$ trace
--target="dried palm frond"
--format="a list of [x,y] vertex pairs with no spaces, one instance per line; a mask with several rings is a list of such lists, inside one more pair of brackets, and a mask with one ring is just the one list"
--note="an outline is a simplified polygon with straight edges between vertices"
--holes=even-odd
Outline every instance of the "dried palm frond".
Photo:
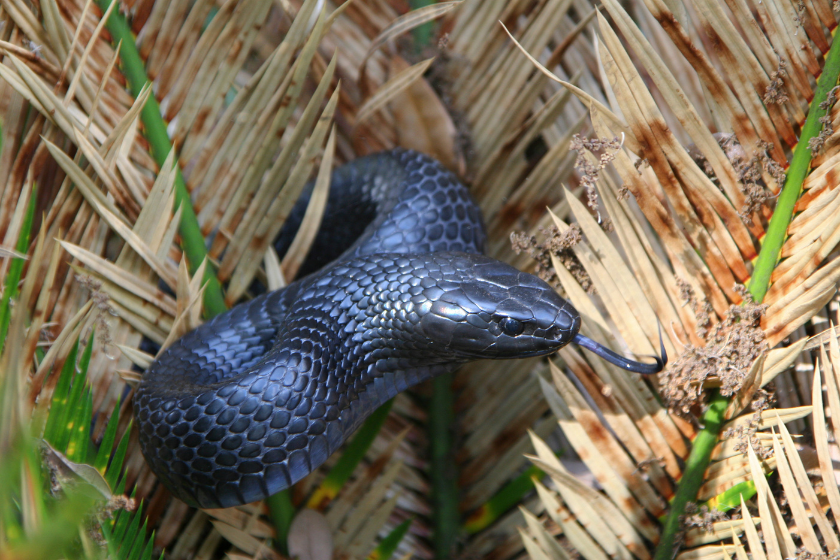
[[[558,354],[575,379],[574,385],[554,368],[551,383],[541,379],[544,393],[568,441],[594,475],[603,493],[594,493],[571,478],[543,440],[535,437],[536,464],[548,472],[556,488],[540,491],[545,510],[566,504],[572,516],[550,515],[581,554],[592,558],[615,553],[617,543],[638,558],[671,558],[685,496],[680,492],[692,477],[700,493],[687,498],[713,510],[693,523],[707,526],[685,532],[681,558],[719,556],[735,551],[701,546],[754,527],[748,522],[716,522],[715,507],[723,511],[756,494],[762,513],[779,543],[773,554],[794,555],[797,551],[784,518],[757,466],[761,456],[766,473],[778,470],[801,541],[814,555],[834,551],[834,535],[820,541],[809,527],[814,523],[827,532],[836,531],[823,516],[805,511],[818,506],[815,494],[794,490],[810,483],[783,424],[811,415],[812,406],[772,409],[763,387],[795,362],[805,342],[769,351],[819,314],[834,297],[838,277],[834,217],[830,210],[838,185],[824,182],[833,166],[831,141],[806,144],[832,116],[818,120],[834,102],[817,107],[838,77],[826,68],[806,124],[800,107],[816,93],[805,72],[819,74],[815,49],[832,61],[823,26],[837,26],[829,11],[801,14],[799,35],[792,33],[784,1],[752,6],[766,33],[754,35],[759,26],[745,5],[691,4],[695,19],[656,2],[635,5],[637,24],[617,2],[604,3],[611,20],[599,15],[596,45],[610,108],[575,88],[575,95],[589,102],[590,116],[604,155],[588,167],[597,172],[613,161],[618,180],[608,174],[591,181],[590,209],[567,192],[570,214],[586,239],[571,247],[597,297],[587,294],[556,257],[554,270],[571,300],[584,314],[584,333],[606,344],[616,332],[638,355],[655,351],[657,315],[665,324],[670,344],[681,355],[658,382],[669,409],[663,408],[641,379],[588,359],[567,348]],[[607,498],[623,522],[596,527],[580,497],[591,503]],[[727,13],[736,12],[755,50],[771,46],[781,57],[763,69]],[[537,529],[525,533],[528,549],[552,558]],[[708,52],[692,37],[715,32],[721,48]],[[664,532],[650,522],[676,494]],[[719,430],[725,439],[707,458],[698,460],[698,449],[711,449]],[[666,56],[676,47],[696,70]],[[766,305],[734,308],[749,294]],[[811,158],[809,150],[820,153],[809,178],[801,184]],[[571,229],[565,220],[551,214],[560,235]],[[782,171],[788,149],[796,152],[787,177]],[[801,145],[790,132],[792,122],[803,127]],[[652,41],[672,41],[668,51],[654,48]],[[743,77],[754,79],[762,88],[743,88]],[[796,216],[788,225],[782,216],[795,205]],[[777,425],[782,439],[761,433]],[[702,430],[698,435],[689,421],[702,418]],[[621,135],[621,149],[604,143]],[[779,264],[771,251],[776,242],[781,247]],[[694,440],[690,457],[683,436]],[[771,202],[785,184],[774,212]],[[762,257],[757,260],[757,241],[762,239]],[[620,202],[629,192],[636,204]],[[661,30],[649,21],[650,15],[663,24]],[[689,84],[702,84],[702,91],[690,91]],[[788,462],[779,460],[783,443]],[[817,138],[832,138],[831,128]]]
[[[582,313],[586,335],[621,352],[656,353],[660,322],[672,361],[686,348],[694,353],[676,362],[661,388],[568,347],[555,359],[472,365],[454,379],[457,440],[451,463],[432,464],[432,473],[458,467],[458,493],[449,492],[443,522],[428,499],[439,478],[427,478],[428,444],[449,438],[449,421],[403,394],[359,437],[358,468],[335,459],[292,491],[291,502],[323,511],[298,518],[295,536],[327,534],[341,557],[414,553],[418,557],[447,556],[460,529],[460,554],[478,557],[564,557],[651,556],[690,451],[706,433],[697,422],[708,392],[720,386],[732,400],[715,402],[730,434],[715,450],[697,500],[739,506],[742,491],[754,509],[740,520],[695,519],[713,528],[686,531],[682,558],[745,554],[742,544],[719,544],[742,531],[754,555],[787,555],[800,541],[812,555],[832,550],[831,516],[815,514],[816,503],[840,508],[836,485],[808,494],[804,476],[833,476],[823,408],[840,407],[827,353],[819,361],[827,389],[825,406],[804,347],[805,330],[822,323],[838,277],[835,161],[840,144],[831,125],[839,118],[832,108],[802,196],[780,201],[797,209],[765,297],[766,310],[730,311],[741,301],[768,224],[823,64],[836,22],[829,2],[605,2],[603,14],[583,0],[447,2],[407,13],[387,0],[212,2],[0,0],[0,115],[2,119],[0,238],[0,276],[10,279],[29,257],[9,333],[15,369],[22,398],[10,424],[46,410],[58,380],[47,372],[68,360],[74,339],[96,323],[96,340],[88,370],[95,441],[112,428],[105,418],[120,403],[118,435],[126,440],[126,484],[147,501],[144,516],[156,530],[154,544],[172,558],[267,557],[292,518],[257,504],[224,511],[196,511],[171,498],[146,467],[129,424],[131,403],[124,390],[154,358],[143,337],[165,346],[209,313],[245,297],[254,278],[276,288],[292,277],[320,217],[313,204],[295,249],[281,261],[269,245],[321,159],[316,191],[324,194],[330,164],[397,144],[431,153],[469,181],[486,217],[491,255],[535,270],[557,285]],[[784,505],[756,469],[778,473],[788,504],[800,489],[805,506]],[[407,34],[439,17],[437,41],[417,49]],[[778,387],[780,408],[751,412],[770,382]],[[40,242],[15,246],[28,207]],[[783,429],[814,432],[814,451]],[[541,72],[510,40],[507,32],[546,70]],[[766,519],[764,546],[757,540],[756,518]],[[579,459],[557,461],[561,448]],[[132,28],[114,28],[126,15]],[[803,342],[773,348],[789,337]],[[227,283],[223,295],[210,276]],[[510,230],[525,231],[511,245]]]

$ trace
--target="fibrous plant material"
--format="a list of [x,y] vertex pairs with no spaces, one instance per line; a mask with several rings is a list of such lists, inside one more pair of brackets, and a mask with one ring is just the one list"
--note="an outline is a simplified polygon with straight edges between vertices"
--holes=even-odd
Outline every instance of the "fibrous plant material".
[[[592,8],[561,0],[537,3],[465,1],[450,8],[441,29],[452,88],[435,113],[451,104],[463,117],[458,128],[475,132],[466,160],[496,238],[489,243],[494,255],[515,260],[507,232],[522,230],[520,267],[533,266],[527,253],[539,249],[542,268],[586,314],[589,334],[621,353],[649,354],[656,343],[658,316],[672,358],[685,345],[697,346],[737,300],[733,283],[748,281],[789,153],[796,138],[836,21],[829,2],[627,3],[605,2],[598,43],[570,36],[593,37]],[[83,1],[26,3],[4,0],[0,33],[2,126],[0,229],[3,247],[12,248],[34,184],[38,184],[34,222],[43,221],[43,255],[56,255],[53,273],[30,242],[16,251],[31,260],[0,268],[33,267],[31,291],[14,307],[31,310],[32,332],[16,332],[11,351],[41,345],[47,356],[29,354],[16,371],[33,379],[22,402],[33,403],[41,390],[52,391],[51,363],[62,364],[71,342],[93,319],[87,290],[72,279],[73,267],[101,284],[119,318],[106,316],[115,348],[126,349],[115,361],[95,346],[89,371],[94,409],[106,418],[123,392],[122,372],[151,358],[137,349],[143,335],[162,344],[194,316],[196,290],[175,298],[158,289],[158,280],[181,286],[177,225],[169,188],[173,166],[154,163],[136,120],[153,88],[133,99],[124,90],[117,57],[98,27],[100,12]],[[124,2],[168,126],[181,152],[179,166],[194,197],[203,234],[218,228],[211,254],[223,260],[244,294],[252,277],[263,277],[264,243],[243,216],[264,215],[267,200],[294,195],[293,166],[336,86],[336,161],[413,136],[434,139],[439,132],[414,130],[401,106],[425,107],[425,93],[395,98],[355,130],[353,121],[364,97],[355,79],[372,43],[400,13],[387,1],[344,2],[342,16],[319,21],[314,2],[280,2],[287,12],[256,2],[152,2]],[[545,363],[472,369],[455,377],[457,422],[464,436],[458,450],[462,508],[477,511],[521,472],[530,447],[526,427],[550,442],[557,424],[530,373],[547,373]],[[765,300],[770,306],[761,322],[768,346],[799,336],[832,297],[837,277],[836,133],[826,132],[792,222]],[[632,496],[638,463],[666,504],[689,446],[716,442],[659,406],[647,383],[594,363],[568,348],[559,367],[572,369],[605,415],[613,453],[622,448],[632,460],[595,460],[592,468],[613,485],[616,463]],[[157,541],[175,558],[229,553],[232,559],[264,554],[272,531],[261,506],[210,515],[181,508],[154,484],[135,448],[127,450],[128,482],[147,498]],[[786,489],[784,500],[735,475],[753,467],[738,452],[745,440],[725,440],[710,466],[700,499],[741,506],[738,484],[758,490],[749,522],[686,536],[686,559],[763,552],[773,559],[789,552],[783,531],[798,542],[805,529],[790,531],[772,512],[800,494]],[[354,554],[375,548],[377,528],[393,536],[413,518],[396,552],[430,558],[428,480],[421,475],[426,436],[414,427],[396,452],[405,461],[383,493],[399,490],[359,513],[371,524],[355,527],[352,497],[339,493],[327,509],[335,512],[335,529],[351,528]],[[597,531],[612,510],[605,493],[586,510],[587,491],[570,483],[561,489],[536,486],[550,519],[533,517],[522,532],[531,555],[560,555],[569,542],[585,558],[650,554],[650,541],[630,536],[639,530],[614,518],[628,533],[608,536]],[[606,240],[588,229],[577,244],[562,251],[587,276],[552,267],[540,232],[554,226],[545,206],[566,225],[571,207],[558,185],[576,185],[569,142],[576,131],[589,138],[626,137],[607,171],[599,174],[600,212],[616,226]],[[462,540],[465,556],[507,558],[522,553],[521,515],[516,509],[497,513],[495,524]],[[426,413],[412,400],[399,399],[353,479],[363,487],[375,481],[371,463],[405,427],[425,424]],[[823,361],[814,404],[814,429],[830,430],[836,407],[836,372]],[[809,394],[809,361],[802,359],[796,376],[765,370],[794,388],[781,421],[799,422],[811,412],[797,396]],[[402,53],[384,44],[367,61],[370,92],[387,82],[392,59]],[[597,423],[574,400],[574,414],[552,400],[570,433]],[[529,66],[498,23],[499,19],[561,82]],[[766,410],[751,441],[757,458],[774,448]],[[824,481],[833,481],[830,458],[836,451],[827,434],[815,437]],[[730,131],[743,143],[736,159],[711,131]],[[840,510],[836,488],[824,482],[819,499]],[[262,233],[280,223],[285,202],[265,215]],[[832,554],[828,538],[807,543],[810,555]],[[598,230],[598,223],[575,208],[576,221]],[[683,281],[699,304],[682,305]],[[727,408],[713,398],[710,409],[720,412],[720,426]],[[680,151],[693,143],[702,161]],[[616,203],[617,191],[632,197]],[[301,495],[318,484],[305,482]]]
[[786,60],[780,59],[778,68],[770,73],[770,82],[765,91],[763,99],[765,104],[777,104],[782,105],[788,102],[790,99],[785,88],[785,78],[787,78],[786,65]]
[[[59,286],[38,309],[46,314],[55,344],[33,377],[32,400],[37,397],[50,364],[74,331],[87,328],[89,306],[90,291],[119,316],[105,315],[96,333],[111,333],[108,353],[97,349],[91,358],[94,409],[115,405],[126,380],[136,381],[139,374],[127,369],[149,365],[151,350],[143,338],[165,345],[200,319],[201,280],[189,276],[177,241],[186,208],[178,172],[190,190],[201,234],[215,236],[210,252],[233,281],[227,294],[232,303],[262,273],[263,245],[295,196],[331,127],[322,102],[332,98],[338,114],[335,143],[338,160],[354,157],[348,146],[357,145],[360,152],[428,131],[413,130],[433,121],[427,116],[394,135],[394,118],[402,107],[384,107],[357,131],[351,126],[360,104],[353,75],[375,36],[381,35],[397,13],[383,2],[362,8],[346,2],[340,18],[316,14],[317,1],[283,3],[288,15],[270,15],[271,2],[223,2],[217,9],[208,2],[138,2],[122,13],[136,33],[141,64],[125,65],[137,84],[151,83],[131,96],[123,89],[119,55],[129,56],[134,37],[111,28],[124,41],[118,52],[109,46],[104,19],[117,20],[119,3],[103,3],[112,18],[103,18],[93,2],[44,2],[41,13],[20,2],[4,3],[3,46],[4,57],[2,98],[4,146],[2,172],[17,170],[5,193],[1,230],[5,230],[25,182],[46,188],[33,215],[45,212],[47,250],[73,259],[70,269],[57,256]],[[556,150],[569,144],[560,117],[580,123],[583,109],[558,90],[538,119],[530,119],[530,103],[544,104],[545,79],[528,80],[526,68],[510,63],[501,72],[491,64],[463,73],[472,82],[506,75],[528,82],[528,91],[520,100],[499,89],[509,107],[502,125],[488,115],[472,115],[473,124],[494,126],[501,138],[518,138],[524,145],[493,159],[511,172],[497,178],[499,200],[489,201],[497,220],[559,201],[560,193],[550,193],[551,180],[566,180],[573,162],[528,153],[528,165],[539,165],[527,188],[517,189],[527,170],[518,159],[535,137]],[[465,492],[479,504],[507,485],[525,462],[521,455],[526,429],[539,420],[545,407],[533,407],[534,386],[529,395],[519,394],[504,407],[512,413],[511,427],[481,421],[474,412],[466,414],[471,441],[460,461],[487,464]],[[151,524],[166,516],[156,538],[177,557],[198,546],[200,556],[229,541],[256,555],[253,538],[266,539],[258,523],[248,537],[234,524],[209,521],[172,503],[149,475],[135,448],[128,448],[126,462],[139,495],[150,497]],[[424,542],[427,491],[416,469],[423,459],[413,458],[408,471],[400,470],[401,499],[371,504],[369,523],[358,528],[351,543],[354,555],[374,546],[379,526],[406,535],[399,547],[428,557]],[[535,21],[550,21],[572,32],[580,24],[567,14],[571,3],[553,1],[535,11]],[[460,61],[454,43],[503,47],[504,39],[494,32],[478,37],[460,24],[445,47]],[[424,418],[411,402],[401,402],[382,428],[388,438],[402,432],[409,418]],[[141,133],[167,131],[180,153],[155,147],[156,156],[169,151],[170,161],[154,160]],[[556,40],[552,25],[534,29],[522,23],[537,43],[551,46],[558,61],[571,43]],[[369,58],[368,75],[374,88],[384,83],[392,52],[377,51]],[[490,451],[487,438],[509,458],[504,461],[481,461]],[[509,525],[506,544],[513,554],[521,546],[515,529]],[[210,271],[216,263],[201,260],[190,256],[193,272]],[[63,283],[68,269],[89,280]],[[431,90],[410,98],[422,110]],[[413,438],[403,446],[415,453],[424,446]],[[508,255],[504,233],[494,242]],[[175,292],[176,298],[158,287],[160,279]],[[420,516],[409,528],[404,519],[408,514]],[[144,129],[137,118],[155,117]],[[38,45],[38,54],[26,50],[30,41]],[[506,110],[491,97],[486,99],[497,110]],[[456,13],[460,3],[438,10]],[[26,169],[47,171],[27,178]],[[31,106],[35,119],[22,119]],[[512,195],[502,218],[506,192]],[[494,7],[479,7],[479,13],[489,13]],[[317,127],[317,139],[306,143]]]
[[[808,147],[814,156],[821,152],[827,139],[831,137],[834,133],[833,120],[830,115],[825,114],[817,120],[822,125],[818,135],[808,140]],[[819,104],[819,109],[826,113],[834,106],[840,86],[836,86],[828,92],[825,100]]]
[[[620,130],[628,136],[613,161],[624,188],[630,193],[657,236],[646,236],[644,221],[635,225],[638,238],[647,246],[645,251],[633,251],[621,240],[625,264],[632,267],[641,258],[654,262],[644,277],[668,278],[663,291],[645,293],[652,302],[667,292],[679,309],[682,330],[670,319],[671,335],[677,348],[689,348],[695,360],[679,361],[673,366],[685,376],[663,381],[678,397],[695,396],[677,406],[701,427],[687,461],[655,556],[672,559],[680,524],[677,516],[698,494],[719,504],[737,504],[740,497],[763,491],[763,484],[737,480],[737,468],[750,468],[740,451],[771,459],[766,431],[770,401],[759,388],[779,372],[764,365],[767,351],[813,317],[833,297],[838,273],[823,251],[837,248],[837,226],[826,205],[835,203],[824,183],[837,155],[832,132],[827,132],[819,167],[799,200],[809,161],[807,138],[818,133],[820,99],[836,83],[835,62],[816,18],[830,30],[835,24],[833,16],[819,10],[808,12],[807,37],[828,54],[814,100],[791,168],[784,174],[785,152],[797,145],[788,118],[806,120],[798,108],[812,93],[806,72],[818,73],[808,40],[789,30],[788,5],[774,1],[757,4],[757,16],[735,4],[702,3],[688,16],[677,6],[646,2],[668,37],[644,18],[630,18],[623,5],[611,0],[604,4],[612,19],[600,18],[599,53],[605,79],[601,86],[610,88],[612,112],[577,90],[571,90],[588,103],[596,135],[607,139]],[[676,74],[684,61],[671,60],[670,39],[699,72],[705,93],[692,100],[714,97],[713,118],[701,123],[704,107],[691,107],[686,90],[694,77]],[[619,295],[598,285],[598,297],[588,309],[592,318],[604,314],[621,326],[625,308],[620,300],[629,283],[614,281]],[[777,535],[782,556],[792,551],[790,533],[764,492],[761,529]],[[768,300],[763,316],[753,305],[732,315],[730,308],[745,298],[733,285],[747,282],[754,297]],[[586,230],[587,242],[597,245],[582,262],[592,271],[591,262],[605,258],[610,241],[604,243]],[[684,27],[693,25],[715,41],[714,53],[694,43]],[[695,547],[729,537],[722,520],[713,537],[692,536],[685,545]],[[726,419],[735,417],[719,453],[711,455]],[[730,9],[746,21],[755,16],[766,26],[733,26]],[[729,553],[712,548],[685,550],[685,558]],[[720,58],[722,70],[730,76],[726,86],[705,58]],[[711,130],[725,130],[732,141],[732,126],[744,144],[713,137]],[[761,255],[752,271],[749,266],[761,240]],[[578,378],[576,359],[563,355]],[[755,94],[767,90],[774,94],[765,101]],[[733,235],[728,240],[715,233],[726,230]],[[791,223],[793,204],[801,214]],[[689,161],[683,146],[694,145]],[[785,185],[773,209],[774,193]],[[639,216],[633,204],[624,213]],[[750,120],[734,116],[746,109]],[[763,227],[768,216],[771,224],[765,237]],[[700,334],[688,344],[683,335]],[[785,244],[785,232],[790,223],[791,238]],[[597,543],[607,551],[610,543],[602,539]],[[749,44],[739,35],[743,29],[749,36]],[[632,350],[627,331],[619,329]],[[721,377],[707,375],[720,367]],[[732,328],[729,340],[720,333]],[[607,272],[621,269],[613,262]],[[698,384],[687,382],[694,374]],[[732,393],[731,402],[721,392]]]
[[[587,205],[591,211],[600,217],[597,194],[595,186],[601,172],[609,166],[614,159],[617,151],[622,147],[619,138],[606,139],[602,138],[586,139],[576,134],[572,139],[570,150],[577,152],[575,163],[575,170],[580,174],[580,181],[587,194]],[[604,225],[605,229],[608,230],[608,226]]]
[[522,232],[518,233],[512,232],[510,236],[512,248],[516,254],[526,253],[536,261],[535,274],[545,281],[551,284],[557,284],[557,279],[551,257],[557,258],[575,278],[582,288],[589,293],[594,293],[594,288],[586,272],[575,255],[570,249],[582,240],[581,229],[577,225],[573,225],[561,234],[557,227],[541,228],[538,233],[542,235],[543,240],[539,241],[536,236]]
[[706,391],[705,382],[712,377],[720,386],[720,393],[728,397],[736,393],[746,378],[755,360],[768,350],[765,333],[760,329],[761,319],[768,306],[755,304],[748,299],[743,305],[732,305],[722,320],[714,325],[706,337],[705,345],[699,348],[689,344],[659,377],[660,392],[670,407],[684,414],[690,413],[695,406],[702,403]]

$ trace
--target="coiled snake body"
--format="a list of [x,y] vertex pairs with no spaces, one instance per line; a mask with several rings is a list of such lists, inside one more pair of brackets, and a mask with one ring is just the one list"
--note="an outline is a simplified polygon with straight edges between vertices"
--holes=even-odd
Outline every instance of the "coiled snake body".
[[[465,187],[434,160],[411,151],[395,150],[359,159],[335,171],[323,224],[337,224],[342,216],[345,229],[321,228],[305,267],[317,270],[325,261],[336,261],[282,289],[259,296],[209,321],[166,348],[146,372],[133,400],[142,450],[148,464],[174,495],[191,505],[208,508],[226,507],[252,502],[289,487],[323,463],[376,408],[406,388],[479,358],[515,358],[548,354],[575,340],[586,346],[590,341],[578,335],[580,316],[542,280],[481,254],[485,237],[480,212]],[[629,370],[657,372],[661,365],[638,364],[597,347],[598,352]],[[286,244],[302,218],[306,196],[296,206],[277,243]]]

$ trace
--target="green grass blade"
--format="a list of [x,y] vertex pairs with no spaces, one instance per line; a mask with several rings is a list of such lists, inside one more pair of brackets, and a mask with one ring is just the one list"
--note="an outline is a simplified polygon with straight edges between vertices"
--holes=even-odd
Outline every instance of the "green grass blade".
[[[11,302],[17,295],[26,259],[16,258],[11,259],[5,280],[5,288],[0,299],[0,350],[2,350],[7,334],[11,318]],[[33,186],[26,212],[21,227],[15,248],[18,253],[27,254],[37,202],[37,189]]]
[[[73,433],[74,426],[78,426],[76,422],[79,407],[83,404],[82,400],[86,384],[86,375],[84,371],[80,371],[74,374],[70,391],[66,405],[65,415],[65,421],[58,426],[57,439],[57,450],[65,454]],[[75,364],[73,366],[75,370]]]
[[115,494],[121,495],[125,494],[126,480],[124,476],[120,478],[119,477],[119,481],[116,486],[113,492]]
[[90,429],[92,417],[92,396],[90,387],[86,387],[83,392],[76,407],[76,413],[73,420],[73,425],[65,454],[71,461],[79,463],[86,463],[88,459],[87,454],[87,447],[90,440]]
[[481,531],[493,523],[502,515],[522,501],[523,497],[534,489],[533,478],[541,479],[545,474],[541,469],[532,465],[505,486],[489,500],[478,508],[468,517],[463,526],[464,533],[473,534]]
[[[745,502],[750,500],[757,492],[755,484],[752,480],[739,483],[722,493],[707,501],[705,505],[711,510],[716,510],[725,512],[740,507],[742,496]],[[773,473],[766,473],[769,476]]]
[[67,406],[71,384],[74,375],[76,359],[78,353],[79,341],[78,338],[70,351],[62,367],[60,375],[52,396],[51,406],[48,413],[43,438],[56,449],[58,449],[58,434],[60,433],[61,427],[65,425],[68,412]]
[[129,522],[123,536],[120,540],[120,544],[118,557],[122,560],[127,558],[131,547],[137,537],[138,532],[140,528],[140,521],[143,516],[141,514],[143,507],[143,503],[142,500],[136,511],[129,515],[131,521]]
[[[129,437],[131,430],[132,422],[129,423],[121,439],[110,465],[107,469],[105,476],[106,480],[111,488],[115,488],[119,479],[127,450],[129,441]],[[115,492],[122,493],[121,491],[115,489]]]
[[[147,524],[147,520],[144,520],[143,525],[138,532],[133,544],[127,557],[128,560],[139,560],[141,554],[145,546]],[[138,513],[134,516],[137,518],[144,517]]]
[[105,474],[108,462],[114,449],[114,444],[119,420],[120,400],[118,400],[110,417],[96,456],[94,462],[94,466],[101,474]]
[[151,560],[152,555],[154,546],[155,532],[153,531],[148,540],[145,548],[140,558],[142,560]]
[[74,385],[77,384],[84,389],[78,402],[73,405],[77,411],[68,443],[66,454],[71,461],[82,463],[91,463],[93,459],[90,455],[90,427],[92,423],[93,413],[92,391],[88,386],[86,382],[88,370],[91,358],[94,338],[94,334],[92,331],[81,357],[79,364],[79,372],[74,381]]
[[115,554],[118,550],[119,546],[125,535],[126,530],[131,520],[131,512],[125,510],[121,510],[115,514],[112,531],[112,535]]
[[86,393],[85,404],[85,411],[82,417],[84,424],[80,423],[77,434],[79,441],[79,461],[88,464],[92,464],[94,459],[91,449],[91,429],[93,425],[93,400],[92,389],[89,388]]
[[390,532],[369,555],[367,560],[389,560],[396,550],[409,529],[413,519],[407,519],[401,523]]

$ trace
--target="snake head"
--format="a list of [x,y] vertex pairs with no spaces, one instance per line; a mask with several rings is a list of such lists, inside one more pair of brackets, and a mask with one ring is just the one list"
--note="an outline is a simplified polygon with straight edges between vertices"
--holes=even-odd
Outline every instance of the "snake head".
[[441,269],[446,273],[433,290],[425,290],[427,300],[418,306],[421,318],[419,325],[423,334],[439,347],[460,358],[472,359],[487,358],[502,359],[544,355],[555,351],[572,341],[580,328],[580,317],[576,310],[541,279],[501,262],[479,255],[451,253],[439,254],[434,258],[450,260]]

